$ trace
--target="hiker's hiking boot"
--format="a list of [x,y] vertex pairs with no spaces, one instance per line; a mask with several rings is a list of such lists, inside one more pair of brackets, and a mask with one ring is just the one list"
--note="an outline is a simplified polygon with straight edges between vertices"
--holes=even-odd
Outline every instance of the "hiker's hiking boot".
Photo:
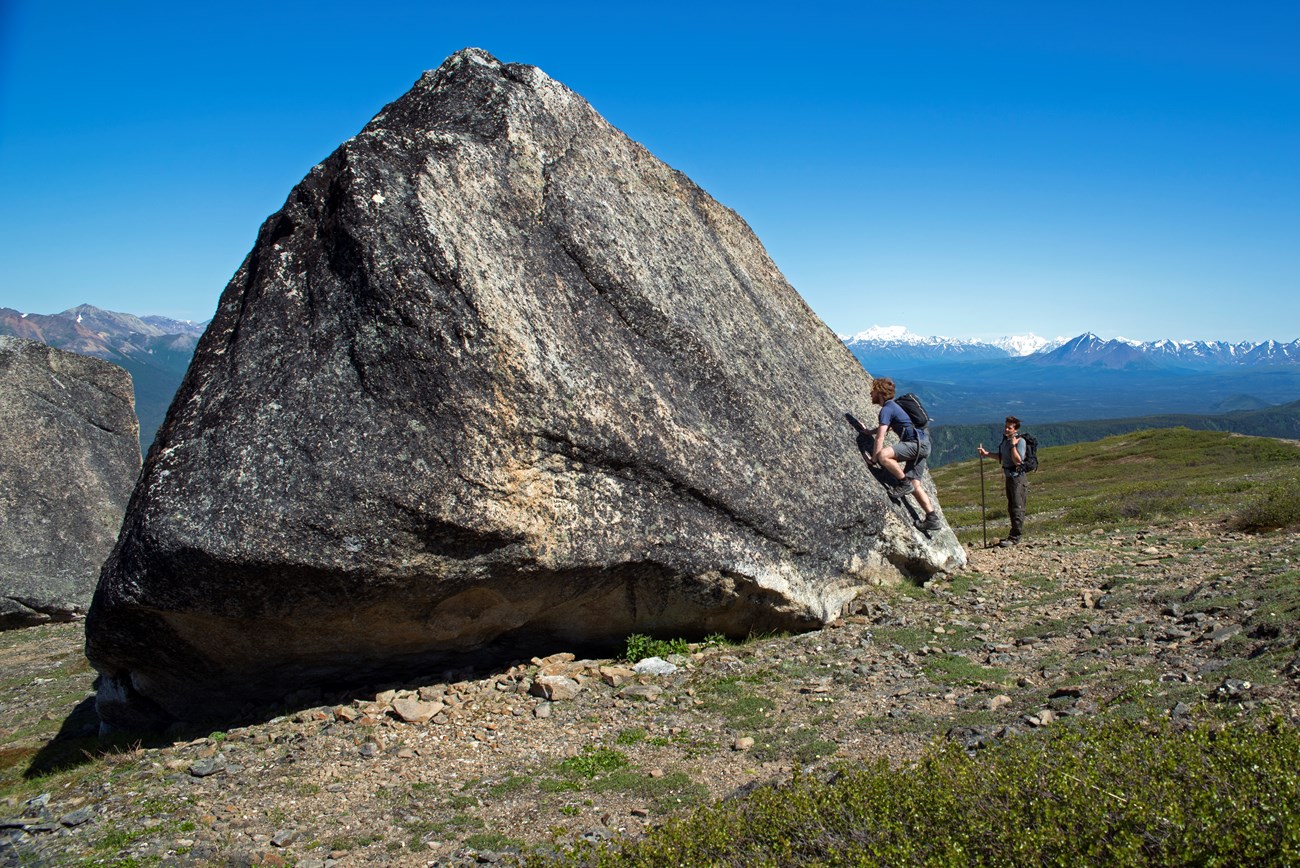
[[1003,548],[1009,548],[1018,545],[1019,541],[1020,541],[1018,537],[1010,537],[1002,540],[998,543],[998,547]]
[[886,486],[887,492],[890,499],[897,502],[901,501],[911,494],[913,489],[911,480],[905,478],[901,480],[891,480]]
[[926,515],[924,519],[917,520],[914,524],[917,529],[924,532],[928,532],[940,529],[942,526],[942,521],[936,512],[931,512]]

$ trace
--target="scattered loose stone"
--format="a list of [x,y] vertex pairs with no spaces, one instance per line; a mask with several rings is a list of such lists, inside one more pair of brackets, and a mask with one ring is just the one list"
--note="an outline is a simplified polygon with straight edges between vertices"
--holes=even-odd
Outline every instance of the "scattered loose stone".
[[76,827],[84,824],[95,818],[95,813],[92,807],[86,806],[72,811],[59,818],[59,823],[67,827]]
[[1028,715],[1024,718],[1025,722],[1036,727],[1043,727],[1055,722],[1057,717],[1055,713],[1049,709],[1043,709],[1036,714]]
[[438,714],[442,712],[445,707],[442,702],[428,702],[411,698],[401,698],[393,701],[392,708],[395,715],[407,723],[421,724],[426,723]]
[[611,687],[618,687],[625,683],[637,674],[635,670],[629,667],[608,665],[599,667],[599,672],[602,680]]
[[1252,688],[1251,682],[1243,680],[1230,678],[1223,681],[1214,691],[1213,698],[1219,701],[1233,701],[1247,698]]
[[1220,644],[1226,641],[1232,637],[1242,632],[1242,626],[1237,624],[1233,624],[1214,630],[1208,637],[1209,641],[1215,644]]
[[220,773],[224,773],[227,769],[227,762],[223,754],[217,754],[210,758],[200,760],[192,764],[189,768],[189,772],[193,777],[202,778]]
[[285,847],[298,840],[300,834],[297,829],[287,829],[276,832],[269,842],[276,847]]
[[1077,699],[1083,696],[1087,693],[1087,688],[1082,686],[1070,686],[1055,689],[1048,698],[1072,698]]
[[755,739],[747,736],[735,739],[733,746],[734,750],[743,752],[751,750],[755,744]]
[[665,692],[661,686],[651,684],[647,685],[635,684],[631,684],[622,688],[618,693],[618,697],[654,702]]
[[826,677],[800,687],[800,692],[806,694],[824,694],[831,692],[832,680],[830,677]]
[[581,688],[579,682],[571,678],[555,675],[542,675],[535,678],[530,693],[535,696],[541,697],[553,702],[558,701],[569,701],[576,698]]
[[651,657],[642,660],[635,664],[634,671],[639,674],[656,675],[667,675],[675,673],[678,669],[678,666],[668,661],[658,657]]

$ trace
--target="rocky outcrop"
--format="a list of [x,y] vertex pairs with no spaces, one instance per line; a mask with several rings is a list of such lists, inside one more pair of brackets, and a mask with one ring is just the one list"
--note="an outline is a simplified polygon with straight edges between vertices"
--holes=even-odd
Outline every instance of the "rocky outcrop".
[[113,364],[58,350],[27,340],[0,335],[0,629],[69,620],[86,612],[103,562],[112,548],[141,465],[130,374]]
[[369,681],[479,648],[545,653],[549,643],[614,642],[633,632],[685,635],[807,629],[833,618],[868,584],[953,569],[965,559],[950,532],[923,537],[865,469],[844,413],[869,414],[869,377],[789,286],[744,221],[605,122],[585,101],[535,68],[502,63],[472,48],[451,57],[311,172],[263,227],[254,249],[228,286],[151,452],[86,625],[88,656],[103,675],[97,704],[104,720],[128,726],[219,714],[308,685]]

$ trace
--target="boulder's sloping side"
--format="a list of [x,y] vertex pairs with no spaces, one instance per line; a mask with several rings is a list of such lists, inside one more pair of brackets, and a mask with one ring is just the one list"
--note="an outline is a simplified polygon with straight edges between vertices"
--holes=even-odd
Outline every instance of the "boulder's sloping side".
[[871,418],[868,375],[790,287],[742,219],[608,124],[581,98],[533,67],[502,64],[478,49],[451,56],[310,173],[262,228],[254,249],[229,284],[147,461],[115,553],[105,568],[88,623],[88,656],[105,677],[98,699],[101,717],[125,725],[219,713],[302,687],[372,679],[486,646],[615,641],[632,632],[697,634],[812,628],[836,616],[866,582],[953,569],[964,557],[951,533],[924,538],[868,475],[843,414],[856,408]]
[[71,620],[86,613],[103,562],[114,546],[141,461],[130,374],[116,365],[55,349],[34,341],[0,335],[0,629]]

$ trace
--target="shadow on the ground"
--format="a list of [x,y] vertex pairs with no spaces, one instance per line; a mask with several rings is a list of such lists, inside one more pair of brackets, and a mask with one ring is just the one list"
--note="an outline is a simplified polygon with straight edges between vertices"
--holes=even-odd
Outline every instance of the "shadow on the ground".
[[30,752],[32,757],[23,776],[29,780],[77,768],[111,754],[128,752],[142,748],[159,749],[238,727],[258,725],[275,719],[317,709],[329,709],[359,701],[371,701],[382,690],[416,690],[423,687],[489,679],[527,662],[533,655],[541,657],[563,650],[580,657],[607,658],[620,652],[607,644],[528,649],[533,653],[528,655],[515,645],[490,647],[465,656],[455,668],[418,672],[397,672],[389,679],[362,685],[340,686],[338,690],[303,689],[276,704],[253,708],[246,705],[226,715],[201,721],[177,721],[162,731],[103,730],[95,709],[95,696],[90,696],[78,703],[63,721],[57,734],[34,753],[28,748],[10,764],[21,763]]

